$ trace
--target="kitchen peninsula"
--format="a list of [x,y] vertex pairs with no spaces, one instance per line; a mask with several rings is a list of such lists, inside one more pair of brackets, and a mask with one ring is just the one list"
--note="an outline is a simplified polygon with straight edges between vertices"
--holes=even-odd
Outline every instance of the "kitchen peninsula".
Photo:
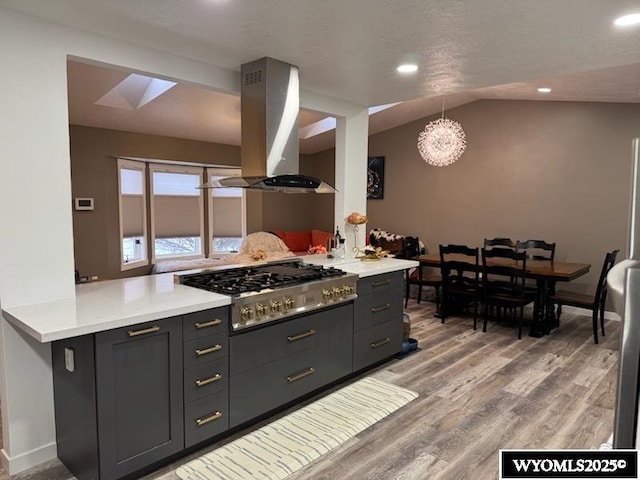
[[332,260],[304,257],[304,261],[357,274],[357,300],[324,307],[316,311],[238,333],[231,330],[231,297],[178,284],[171,273],[77,285],[76,299],[4,309],[3,316],[40,342],[52,342],[58,456],[79,479],[112,480],[161,464],[164,459],[225,434],[230,429],[245,425],[355,372],[378,363],[399,351],[402,337],[403,270],[416,266],[418,262],[390,259],[367,263],[356,260]]

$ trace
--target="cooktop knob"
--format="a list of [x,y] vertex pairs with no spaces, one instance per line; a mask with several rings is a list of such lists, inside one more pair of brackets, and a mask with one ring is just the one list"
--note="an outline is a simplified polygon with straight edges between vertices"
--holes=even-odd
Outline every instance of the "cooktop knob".
[[338,298],[344,295],[344,289],[339,287],[334,287],[333,290],[333,294],[334,298]]
[[288,310],[294,308],[295,304],[294,298],[288,297],[284,299],[284,306],[286,310]]
[[263,316],[267,314],[268,312],[268,306],[264,304],[260,303],[259,302],[256,306],[256,313],[258,317]]
[[344,287],[343,285],[343,290],[345,295],[349,295],[353,294],[353,287],[349,285],[345,285]]
[[329,300],[333,298],[333,291],[328,289],[323,289],[322,292],[323,297],[325,300]]
[[272,300],[270,304],[271,310],[273,312],[278,312],[282,311],[282,302],[274,300]]
[[241,312],[241,316],[242,320],[251,320],[253,317],[253,311],[248,307],[242,307]]

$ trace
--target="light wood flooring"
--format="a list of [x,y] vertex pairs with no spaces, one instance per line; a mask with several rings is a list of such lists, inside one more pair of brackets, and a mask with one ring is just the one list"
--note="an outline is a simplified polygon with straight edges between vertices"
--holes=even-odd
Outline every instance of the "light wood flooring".
[[[400,360],[393,360],[366,374],[417,391],[420,396],[409,404],[292,476],[290,480],[392,480],[445,480],[496,479],[498,475],[498,449],[506,448],[597,448],[612,432],[620,322],[607,321],[607,335],[598,346],[593,344],[590,317],[564,314],[560,328],[547,337],[538,339],[525,336],[518,342],[515,327],[491,324],[486,334],[472,329],[472,319],[467,317],[451,317],[443,324],[433,316],[433,303],[410,301],[407,311],[412,318],[412,337],[418,339],[421,350]],[[66,480],[74,478],[58,461],[53,461],[11,478],[15,480]],[[242,435],[244,431],[147,476],[143,480],[176,480],[175,467]],[[0,472],[0,480],[10,479],[5,473]]]

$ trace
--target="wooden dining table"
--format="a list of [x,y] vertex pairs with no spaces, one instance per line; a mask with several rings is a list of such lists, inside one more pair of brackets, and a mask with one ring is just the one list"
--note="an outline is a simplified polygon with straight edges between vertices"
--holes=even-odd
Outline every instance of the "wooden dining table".
[[[568,282],[580,277],[589,272],[591,265],[582,263],[550,261],[546,260],[527,259],[526,264],[526,272],[527,278],[535,279],[538,295],[538,315],[533,320],[529,335],[535,337],[541,337],[550,333],[552,329],[558,326],[553,306],[549,299],[556,282]],[[440,267],[440,253],[433,253],[413,258],[420,262],[421,266]],[[509,265],[510,260],[502,258],[487,258],[488,265]],[[449,259],[468,263],[469,257],[462,255],[451,254],[446,257]]]

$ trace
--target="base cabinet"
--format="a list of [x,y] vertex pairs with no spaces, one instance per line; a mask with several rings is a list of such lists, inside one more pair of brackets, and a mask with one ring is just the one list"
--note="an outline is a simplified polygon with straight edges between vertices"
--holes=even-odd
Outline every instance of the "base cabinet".
[[[116,480],[132,474],[181,451],[188,446],[216,435],[228,428],[228,365],[226,348],[228,323],[228,308],[210,310],[53,342],[52,355],[57,446],[59,458],[79,480]],[[188,361],[190,367],[185,369],[185,344],[195,348],[197,359]],[[214,351],[206,349],[221,343],[225,346]],[[198,340],[202,340],[203,347],[199,348]],[[220,327],[205,329],[213,324]],[[186,384],[185,377],[194,383]]]
[[391,273],[362,278],[358,282],[358,298],[355,303],[353,362],[354,371],[358,371],[387,358],[400,351],[402,346],[403,286],[403,277],[402,272],[393,272]]
[[184,448],[183,398],[182,335],[182,326],[179,319],[171,318],[134,327],[103,332],[95,335],[95,343],[98,438],[101,478],[119,478],[176,453]]
[[403,277],[401,271],[359,279],[357,300],[235,335],[229,335],[229,309],[224,307],[53,342],[52,353],[58,457],[79,480],[117,480],[134,474],[190,447],[222,434],[229,429],[248,422],[329,384],[391,356],[401,349],[402,329]]

